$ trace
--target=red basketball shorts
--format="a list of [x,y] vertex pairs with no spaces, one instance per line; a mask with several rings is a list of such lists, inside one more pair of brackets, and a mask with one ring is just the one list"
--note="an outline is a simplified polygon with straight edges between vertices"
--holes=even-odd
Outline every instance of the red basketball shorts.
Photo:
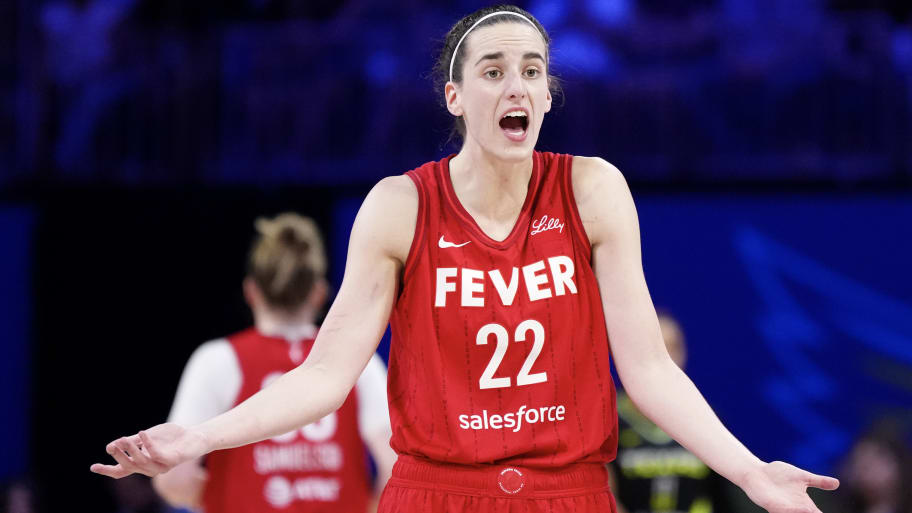
[[378,513],[582,513],[587,512],[616,513],[615,503],[609,489],[607,471],[602,464],[577,464],[555,469],[531,469],[523,467],[498,465],[482,466],[467,466],[431,462],[408,456],[400,456],[380,500]]

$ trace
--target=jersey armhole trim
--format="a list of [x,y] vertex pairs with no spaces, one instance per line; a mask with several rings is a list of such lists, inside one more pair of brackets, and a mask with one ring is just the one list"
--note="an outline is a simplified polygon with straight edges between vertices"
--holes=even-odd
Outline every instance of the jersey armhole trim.
[[417,190],[418,196],[418,208],[416,218],[416,223],[411,246],[404,265],[401,283],[404,290],[404,285],[408,282],[416,265],[417,255],[424,241],[426,201],[424,188],[421,181],[421,177],[414,171],[410,171],[405,174],[412,180]]
[[571,221],[574,227],[574,231],[577,235],[577,240],[582,244],[586,251],[586,258],[591,264],[591,258],[592,248],[586,231],[581,219],[578,208],[573,189],[572,171],[574,155],[564,155],[564,169],[562,185],[570,213]]

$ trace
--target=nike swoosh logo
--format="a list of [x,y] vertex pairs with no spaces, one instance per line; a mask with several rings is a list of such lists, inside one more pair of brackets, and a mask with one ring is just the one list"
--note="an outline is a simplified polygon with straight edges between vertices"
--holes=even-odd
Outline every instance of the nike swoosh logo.
[[451,248],[457,248],[462,247],[470,243],[471,241],[466,242],[461,244],[457,244],[449,242],[444,240],[444,236],[441,236],[438,242],[438,246],[442,249]]

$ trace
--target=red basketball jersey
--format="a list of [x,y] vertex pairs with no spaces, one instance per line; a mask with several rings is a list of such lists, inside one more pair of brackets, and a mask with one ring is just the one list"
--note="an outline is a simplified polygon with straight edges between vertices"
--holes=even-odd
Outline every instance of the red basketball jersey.
[[408,172],[419,192],[418,219],[413,243],[403,272],[401,292],[391,317],[392,337],[388,379],[393,448],[399,453],[459,464],[494,463],[550,468],[576,462],[607,462],[615,457],[617,424],[614,387],[609,368],[609,346],[599,292],[591,264],[591,248],[576,209],[571,180],[572,156],[535,152],[527,196],[515,227],[503,242],[486,236],[458,200],[449,177],[449,157]]
[[[352,392],[339,410],[310,425],[271,439],[236,448],[214,452],[207,457],[209,479],[204,491],[203,505],[206,513],[296,512],[303,513],[366,512],[370,489],[367,475],[366,456],[358,430],[356,394]],[[236,354],[242,373],[242,385],[235,404],[242,402],[297,365],[289,354],[291,346],[286,340],[264,336],[252,328],[228,338]],[[314,340],[305,340],[301,345],[304,356],[309,353]]]

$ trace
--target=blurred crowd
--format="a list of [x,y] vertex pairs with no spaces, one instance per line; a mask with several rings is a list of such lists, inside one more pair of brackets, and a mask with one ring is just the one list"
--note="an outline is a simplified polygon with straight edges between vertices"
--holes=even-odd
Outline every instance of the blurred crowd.
[[[427,77],[439,38],[460,14],[475,8],[476,2],[456,1],[426,5],[418,2],[249,0],[197,2],[126,0],[48,0],[6,4],[1,65],[10,71],[0,82],[0,183],[224,184],[229,183],[370,183],[446,151],[447,117]],[[912,180],[912,55],[912,23],[907,1],[788,0],[535,0],[523,3],[552,32],[554,68],[565,81],[566,103],[552,115],[539,146],[608,158],[636,180],[679,183],[808,182],[908,185]]]

